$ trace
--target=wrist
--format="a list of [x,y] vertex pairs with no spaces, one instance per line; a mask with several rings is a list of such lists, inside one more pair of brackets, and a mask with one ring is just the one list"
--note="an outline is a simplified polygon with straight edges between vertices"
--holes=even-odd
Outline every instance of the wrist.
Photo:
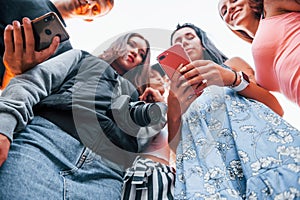
[[232,89],[238,92],[244,90],[250,83],[249,78],[246,74],[241,71],[239,71],[238,73],[237,71],[238,76],[238,80],[237,80],[235,85],[230,87],[232,88]]
[[232,72],[234,77],[232,83],[231,81],[230,87],[232,87],[236,86],[238,79],[238,75],[236,71],[231,69]]

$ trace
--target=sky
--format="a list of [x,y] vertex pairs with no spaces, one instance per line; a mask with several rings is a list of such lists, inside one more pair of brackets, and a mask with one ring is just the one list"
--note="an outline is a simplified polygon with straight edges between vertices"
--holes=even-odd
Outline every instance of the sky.
[[[170,46],[169,41],[171,31],[175,29],[177,24],[181,24],[187,22],[192,23],[203,29],[218,48],[229,57],[239,56],[248,62],[254,68],[251,50],[251,45],[243,41],[233,34],[226,26],[219,16],[217,8],[218,0],[150,0],[115,0],[115,4],[110,13],[91,22],[85,22],[80,19],[72,19],[67,21],[67,30],[69,33],[71,42],[74,48],[85,50],[94,54],[100,53],[119,35],[126,32],[133,31],[138,32],[145,36],[150,41],[151,47],[151,61],[156,62],[155,58],[158,53]],[[285,110],[284,118],[292,125],[300,130],[300,109],[297,105],[290,102],[280,94],[274,93]]]

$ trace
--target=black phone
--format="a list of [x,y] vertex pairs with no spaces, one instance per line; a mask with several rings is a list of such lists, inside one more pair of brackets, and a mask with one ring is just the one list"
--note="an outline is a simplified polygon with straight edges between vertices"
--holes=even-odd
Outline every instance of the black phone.
[[60,43],[69,39],[69,36],[64,26],[59,18],[55,12],[49,12],[44,15],[33,20],[32,21],[32,25],[35,41],[35,49],[36,51],[40,51],[49,47],[52,41],[52,40],[55,36],[59,36],[60,38]]

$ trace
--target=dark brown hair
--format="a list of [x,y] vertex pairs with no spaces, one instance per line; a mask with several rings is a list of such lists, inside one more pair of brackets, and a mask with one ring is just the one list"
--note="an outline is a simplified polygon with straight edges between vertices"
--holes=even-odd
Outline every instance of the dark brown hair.
[[207,58],[205,58],[213,61],[219,64],[221,64],[228,59],[227,56],[220,51],[207,36],[206,32],[201,29],[193,24],[191,23],[185,23],[181,25],[178,24],[176,28],[172,33],[170,38],[171,42],[171,46],[174,34],[179,30],[186,27],[193,29],[199,38],[201,42],[201,44],[205,49],[205,53],[207,54]]

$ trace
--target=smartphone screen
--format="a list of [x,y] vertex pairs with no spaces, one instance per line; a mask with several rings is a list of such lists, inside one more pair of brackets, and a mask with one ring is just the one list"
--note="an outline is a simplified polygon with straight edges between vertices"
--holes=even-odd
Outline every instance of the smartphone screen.
[[52,40],[55,36],[59,36],[60,38],[60,42],[62,42],[69,39],[69,36],[63,25],[61,21],[55,12],[50,12],[46,14],[33,20],[32,19],[32,24],[35,40],[35,49],[36,51],[40,51],[50,46]]
[[179,66],[180,64],[187,65],[189,62],[190,64],[190,59],[188,55],[185,51],[181,44],[175,44],[157,56],[157,60],[160,64],[163,69],[170,79],[173,75],[175,71]]

